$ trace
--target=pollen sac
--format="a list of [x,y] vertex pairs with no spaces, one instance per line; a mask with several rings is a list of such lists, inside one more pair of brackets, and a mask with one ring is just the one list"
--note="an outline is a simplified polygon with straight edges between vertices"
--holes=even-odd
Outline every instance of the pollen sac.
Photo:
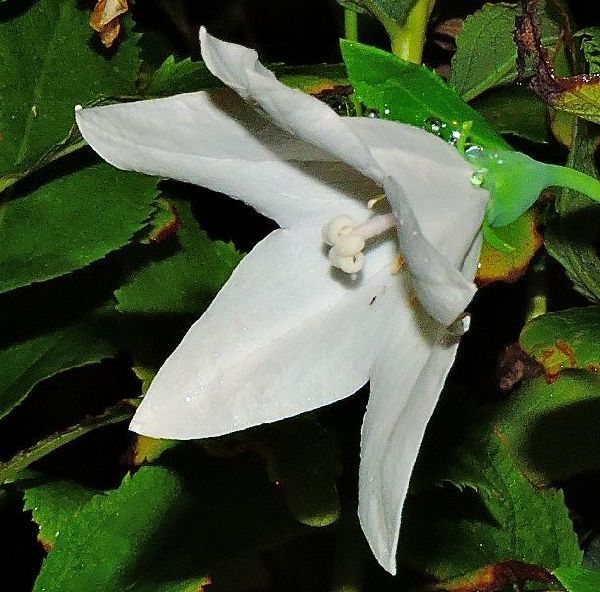
[[329,259],[333,266],[349,274],[353,274],[357,273],[363,269],[365,262],[365,255],[361,252],[351,256],[342,256],[337,253],[334,246],[329,253]]
[[322,239],[324,243],[330,246],[336,245],[341,236],[351,233],[355,225],[354,221],[349,216],[341,215],[343,216],[338,216],[325,225],[322,231]]

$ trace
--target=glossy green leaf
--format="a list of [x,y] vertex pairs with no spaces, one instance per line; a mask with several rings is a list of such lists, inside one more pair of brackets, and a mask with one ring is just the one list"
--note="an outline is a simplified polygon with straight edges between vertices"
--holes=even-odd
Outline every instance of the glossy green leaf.
[[117,308],[120,312],[133,315],[177,315],[198,316],[208,305],[239,262],[241,257],[232,244],[219,241],[212,241],[205,232],[200,229],[187,202],[174,200],[173,203],[178,215],[181,225],[177,233],[164,242],[146,247],[148,259],[140,268],[136,266],[128,276],[125,282],[115,293],[118,302]]
[[[85,315],[68,324],[5,343],[0,346],[0,418],[8,413],[27,396],[36,384],[58,373],[72,368],[94,363],[114,355],[118,347],[110,337],[103,311],[99,310]],[[5,332],[4,339],[8,338]]]
[[425,67],[401,60],[389,53],[379,49],[358,43],[341,40],[341,47],[349,77],[358,99],[369,108],[376,110],[380,117],[405,123],[438,133],[442,127],[462,134],[462,125],[472,121],[472,128],[469,137],[471,142],[486,148],[510,148],[507,144],[485,119],[462,100],[459,95],[434,72]]
[[[545,234],[545,241],[548,252],[564,267],[576,290],[593,302],[600,303],[600,258],[597,252],[597,246],[600,235],[600,206],[589,198],[572,190],[563,189],[558,195],[556,202],[557,218],[551,222]],[[575,125],[575,131],[572,148],[569,154],[568,165],[593,177],[598,177],[595,162],[595,156],[599,136],[596,127],[585,121],[578,120]]]
[[184,447],[186,454],[181,460],[167,466],[146,466],[138,470],[135,475],[126,477],[119,489],[95,497],[78,511],[77,515],[62,527],[53,551],[47,557],[34,587],[34,592],[121,592],[126,589],[135,592],[187,592],[198,589],[222,560],[273,545],[298,529],[286,514],[272,487],[260,474],[260,468],[249,462],[230,463],[201,458],[198,447]]
[[496,421],[495,430],[529,480],[537,485],[545,485],[566,479],[572,476],[597,469],[600,464],[600,452],[597,445],[598,426],[600,422],[600,376],[594,372],[577,370],[561,373],[556,381],[549,383],[543,376],[524,385],[517,393],[512,404],[503,408]]
[[483,415],[465,402],[454,395],[439,407],[429,428],[412,484],[417,494],[408,498],[401,535],[401,552],[403,560],[414,568],[438,579],[445,580],[473,572],[486,565],[509,560],[521,561],[550,569],[581,564],[582,556],[562,493],[553,489],[541,490],[531,485],[509,452],[494,422],[494,415]]
[[562,370],[571,368],[588,369],[595,371],[600,370],[600,307],[590,306],[549,313],[535,318],[525,326],[519,338],[519,342],[523,350],[543,366],[546,373],[550,378],[555,378]]
[[[513,36],[516,15],[520,14],[520,10],[516,4],[497,3],[499,4],[485,4],[482,9],[467,18],[456,40],[457,50],[453,58],[451,74],[449,82],[465,100],[469,101],[489,89],[512,82],[517,78],[516,60],[517,51]],[[537,12],[544,46],[549,47],[555,46],[561,37],[561,20],[552,3],[542,0],[537,7]]]
[[23,193],[0,205],[0,293],[41,281],[51,279],[81,268],[124,246],[146,223],[154,209],[153,203],[156,197],[156,182],[154,178],[115,169],[107,164],[101,163],[61,176],[31,190],[21,187]]
[[110,95],[132,94],[140,61],[136,44],[137,36],[132,33],[129,18],[117,51],[106,51],[99,46],[89,25],[90,12],[82,3],[59,0],[36,0],[15,11],[0,10],[0,96],[4,97],[0,105],[0,177],[11,173],[15,167],[22,168],[33,165],[41,156],[66,137],[74,121],[73,109],[76,104],[85,104],[101,94]]
[[579,567],[562,567],[552,572],[555,576],[564,587],[567,592],[597,592],[600,588],[600,571],[596,571]]
[[540,98],[524,86],[512,86],[495,90],[476,100],[471,103],[472,107],[485,117],[498,133],[518,136],[534,142],[543,143],[549,143],[552,139],[546,106]]

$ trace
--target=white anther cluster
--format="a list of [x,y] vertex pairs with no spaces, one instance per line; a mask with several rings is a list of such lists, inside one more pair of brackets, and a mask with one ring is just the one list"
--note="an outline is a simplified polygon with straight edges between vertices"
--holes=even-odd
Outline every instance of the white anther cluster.
[[364,267],[365,257],[362,251],[365,246],[365,240],[360,232],[355,232],[356,227],[353,220],[347,216],[338,216],[329,222],[323,229],[322,234],[323,242],[331,247],[328,257],[332,265],[349,274],[357,273]]

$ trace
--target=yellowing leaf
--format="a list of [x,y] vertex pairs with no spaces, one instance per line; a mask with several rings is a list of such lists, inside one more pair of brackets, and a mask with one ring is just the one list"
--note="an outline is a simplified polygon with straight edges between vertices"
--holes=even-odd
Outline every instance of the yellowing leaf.
[[527,270],[529,263],[544,241],[537,230],[534,211],[529,210],[513,223],[493,230],[504,241],[515,249],[509,252],[501,252],[484,241],[480,257],[480,266],[477,273],[476,280],[480,286],[498,281],[513,282],[521,278]]
[[100,34],[100,39],[105,47],[110,48],[119,36],[121,28],[120,16],[128,11],[128,5],[127,0],[99,0],[96,5],[90,19],[90,25],[94,30]]

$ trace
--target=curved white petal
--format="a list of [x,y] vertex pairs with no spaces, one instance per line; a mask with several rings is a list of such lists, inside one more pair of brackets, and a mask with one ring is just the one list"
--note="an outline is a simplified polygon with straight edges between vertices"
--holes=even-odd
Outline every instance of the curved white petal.
[[347,124],[347,118],[341,118],[329,107],[317,99],[298,90],[289,88],[277,80],[274,75],[259,62],[255,51],[242,46],[222,41],[212,37],[203,26],[200,30],[200,38],[202,58],[211,72],[245,99],[256,103],[267,113],[278,126],[337,157],[372,179],[381,182],[383,177],[381,170],[365,144],[351,129]]
[[243,200],[282,226],[291,226],[302,223],[306,217],[322,210],[329,214],[334,202],[339,202],[339,213],[357,214],[356,206],[365,211],[364,202],[379,191],[374,183],[343,163],[331,162],[331,156],[282,130],[242,101],[231,90],[192,93],[168,98],[84,109],[76,112],[77,123],[84,138],[106,161],[119,168],[172,178],[201,185]]
[[396,248],[391,240],[371,250],[363,273],[354,281],[340,273],[339,279],[321,251],[320,229],[310,227],[306,233],[295,230],[277,230],[259,244],[245,257],[204,315],[194,324],[182,342],[160,370],[132,421],[131,430],[150,436],[181,439],[201,438],[219,435],[292,416],[350,395],[368,380],[373,351],[388,321],[384,302],[392,300],[394,308],[406,305],[397,276],[392,276],[388,268]]
[[375,556],[384,569],[394,574],[396,570],[396,557],[402,509],[407,492],[411,474],[427,424],[437,402],[445,380],[455,358],[457,345],[445,343],[446,330],[418,310],[396,312],[395,318],[390,323],[390,332],[377,357],[371,375],[371,394],[363,424],[361,444],[361,459],[359,475],[359,518],[368,541]]

